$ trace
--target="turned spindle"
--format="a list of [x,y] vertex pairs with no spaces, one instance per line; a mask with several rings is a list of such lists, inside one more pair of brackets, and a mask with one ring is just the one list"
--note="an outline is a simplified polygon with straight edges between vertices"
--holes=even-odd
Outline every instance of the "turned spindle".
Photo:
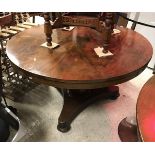
[[25,18],[23,14],[24,13],[20,13],[19,15],[21,24],[22,23],[25,22]]
[[15,24],[19,24],[19,18],[17,14],[15,14],[14,21],[15,19]]
[[46,36],[47,46],[52,46],[52,36],[51,38],[52,32],[52,26],[51,26],[49,13],[45,13],[44,16],[45,23],[44,24],[44,32]]
[[114,25],[113,18],[113,13],[106,13],[105,16],[105,22],[104,35],[104,39],[103,46],[105,51],[109,50],[108,49],[109,44],[111,37],[111,35],[113,31],[113,23]]

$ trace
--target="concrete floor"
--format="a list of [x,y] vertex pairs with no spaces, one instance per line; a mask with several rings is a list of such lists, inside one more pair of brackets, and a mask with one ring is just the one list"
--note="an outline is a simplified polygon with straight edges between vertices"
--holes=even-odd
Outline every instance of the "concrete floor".
[[63,98],[55,88],[49,86],[41,85],[38,86],[34,89],[25,95],[22,102],[14,102],[10,100],[7,100],[9,105],[12,105],[18,109],[18,115],[21,121],[24,126],[24,136],[20,140],[25,142],[36,142],[40,141],[44,142],[51,141],[58,142],[65,141],[70,141],[70,142],[74,141],[83,142],[81,141],[87,142],[91,141],[112,142],[119,142],[120,140],[118,136],[117,130],[119,122],[126,116],[135,116],[136,103],[139,92],[143,85],[152,75],[152,70],[146,69],[143,73],[134,79],[125,83],[119,85],[120,89],[120,97],[116,100],[104,100],[96,103],[92,105],[87,108],[73,121],[71,130],[66,133],[62,133],[57,130],[57,123],[58,117],[61,111],[63,103]]

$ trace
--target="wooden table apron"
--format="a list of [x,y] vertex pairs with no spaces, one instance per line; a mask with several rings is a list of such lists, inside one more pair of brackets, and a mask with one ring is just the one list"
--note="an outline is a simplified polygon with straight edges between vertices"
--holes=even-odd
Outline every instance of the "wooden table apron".
[[[6,53],[16,69],[31,77],[36,81],[59,88],[65,89],[85,89],[92,89],[103,88],[125,82],[133,78],[141,73],[146,67],[151,58],[152,54],[152,47],[150,43],[140,34],[129,29],[123,28],[119,28],[121,32],[120,34],[116,34],[112,36],[110,44],[109,49],[114,55],[110,57],[104,57],[99,58],[94,51],[94,48],[98,47],[103,45],[103,38],[101,34],[95,30],[90,28],[84,27],[76,27],[71,31],[64,31],[61,29],[54,29],[52,35],[53,42],[60,44],[59,48],[51,49],[40,46],[45,42],[45,38],[43,26],[37,26],[30,29],[28,29],[16,35],[10,40],[8,41]],[[67,121],[67,124],[70,124],[73,119],[78,114],[67,117],[66,114],[61,114],[63,113],[68,113],[68,111],[63,112],[62,110],[59,120],[59,124],[69,117],[72,118]],[[70,112],[73,108],[78,107],[78,109],[84,109],[84,100],[80,99],[79,103],[70,104],[70,107],[66,107],[67,109],[71,107]],[[63,109],[65,108],[66,102],[71,102],[70,100],[65,101],[65,94],[64,97],[64,105]],[[69,127],[65,130],[60,130],[64,132],[69,129]],[[77,110],[77,114],[78,112],[82,110]],[[82,107],[79,107],[80,103]],[[62,128],[65,128],[66,124]]]

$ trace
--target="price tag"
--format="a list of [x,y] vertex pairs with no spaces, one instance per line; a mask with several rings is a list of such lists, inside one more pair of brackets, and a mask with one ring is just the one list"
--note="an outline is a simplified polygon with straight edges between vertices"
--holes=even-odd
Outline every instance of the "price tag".
[[52,42],[52,46],[47,46],[47,42],[44,43],[40,46],[45,47],[51,49],[53,49],[59,46],[59,44]]
[[70,31],[74,29],[74,26],[70,26],[68,27],[61,28],[63,29],[61,30]]
[[113,29],[113,33],[111,34],[119,34],[121,31],[117,29]]
[[112,56],[114,54],[109,51],[104,52],[104,48],[102,47],[96,47],[98,48],[94,48],[94,50],[98,57],[103,57]]

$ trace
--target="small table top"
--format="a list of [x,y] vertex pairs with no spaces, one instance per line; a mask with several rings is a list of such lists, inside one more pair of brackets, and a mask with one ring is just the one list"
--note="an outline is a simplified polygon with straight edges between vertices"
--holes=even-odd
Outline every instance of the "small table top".
[[143,141],[148,142],[155,142],[155,75],[148,80],[142,88],[139,95],[137,103],[137,117],[138,127],[140,134],[141,137]]
[[6,53],[11,61],[19,70],[41,82],[45,84],[51,85],[57,87],[71,89],[88,89],[104,87],[111,85],[118,84],[129,80],[133,78],[139,74],[144,70],[152,56],[152,47],[148,40],[140,34],[129,29],[123,28],[118,28],[122,33],[113,35],[111,40],[109,49],[114,55],[110,57],[102,58],[104,57],[99,58],[95,53],[94,48],[98,47],[103,45],[103,38],[101,34],[95,30],[87,27],[76,27],[71,31],[65,31],[61,29],[54,29],[52,36],[52,41],[61,45],[57,48],[51,49],[39,46],[45,42],[45,36],[43,26],[37,26],[19,33],[13,37],[8,41]]

